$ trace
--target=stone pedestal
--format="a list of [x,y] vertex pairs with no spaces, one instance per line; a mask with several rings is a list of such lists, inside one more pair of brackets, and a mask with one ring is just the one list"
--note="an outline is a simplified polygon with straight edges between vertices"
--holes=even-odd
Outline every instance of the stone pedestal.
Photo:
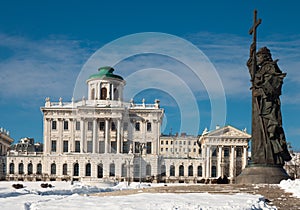
[[246,167],[242,172],[236,179],[236,184],[279,184],[281,180],[285,180],[290,179],[290,177],[283,168],[284,167],[278,166],[269,166],[257,165],[253,164]]

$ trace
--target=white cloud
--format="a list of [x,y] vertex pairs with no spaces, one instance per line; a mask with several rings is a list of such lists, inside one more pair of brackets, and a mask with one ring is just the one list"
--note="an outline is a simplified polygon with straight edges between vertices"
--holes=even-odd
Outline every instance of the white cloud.
[[81,48],[80,42],[74,40],[60,39],[53,37],[49,39],[39,40],[31,40],[21,37],[7,35],[2,33],[0,36],[0,47],[5,50],[6,55],[2,53],[3,59],[0,64],[0,71],[3,79],[0,82],[0,96],[7,98],[25,98],[32,99],[41,97],[52,96],[57,98],[61,96],[70,99],[72,94],[73,87],[77,75],[81,68],[82,64],[88,56],[88,52],[85,48]]

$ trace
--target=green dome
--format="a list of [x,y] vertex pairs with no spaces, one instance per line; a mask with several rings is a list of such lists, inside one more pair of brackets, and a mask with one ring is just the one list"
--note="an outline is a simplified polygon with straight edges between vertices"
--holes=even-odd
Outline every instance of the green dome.
[[91,75],[88,79],[88,80],[91,79],[98,79],[109,78],[113,78],[123,80],[123,78],[121,76],[113,74],[114,69],[112,67],[108,66],[103,66],[105,67],[101,67],[98,69],[98,73]]

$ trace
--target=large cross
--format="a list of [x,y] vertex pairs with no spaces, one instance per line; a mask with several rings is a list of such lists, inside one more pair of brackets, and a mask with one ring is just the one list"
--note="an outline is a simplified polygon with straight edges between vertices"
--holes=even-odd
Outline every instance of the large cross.
[[260,19],[257,20],[257,10],[254,10],[253,26],[250,28],[249,33],[251,35],[253,35],[253,43],[255,46],[254,52],[256,52],[256,31],[257,27],[261,24],[262,20]]

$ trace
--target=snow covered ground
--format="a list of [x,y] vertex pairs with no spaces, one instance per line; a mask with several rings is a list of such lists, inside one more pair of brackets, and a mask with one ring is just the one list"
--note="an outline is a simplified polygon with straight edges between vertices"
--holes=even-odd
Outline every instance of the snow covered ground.
[[[142,193],[130,195],[116,196],[89,196],[88,194],[118,190],[123,190],[140,187],[137,183],[132,183],[129,187],[124,183],[120,183],[115,186],[110,186],[99,184],[92,186],[76,182],[73,185],[69,182],[48,182],[55,187],[49,188],[41,188],[41,182],[20,182],[26,187],[21,189],[15,189],[11,186],[16,182],[0,182],[0,202],[1,210],[23,210],[37,210],[41,209],[45,210],[60,209],[69,210],[95,209],[100,210],[104,209],[115,210],[147,209],[180,210],[197,210],[216,209],[220,210],[227,209],[276,209],[275,207],[269,206],[265,203],[262,196],[249,194],[237,194],[233,195],[225,194],[193,193]],[[289,192],[299,193],[294,195],[300,196],[300,180],[289,181],[282,181],[279,186]],[[142,186],[142,188],[149,187],[147,183]],[[159,184],[155,185],[150,186],[160,186]]]

